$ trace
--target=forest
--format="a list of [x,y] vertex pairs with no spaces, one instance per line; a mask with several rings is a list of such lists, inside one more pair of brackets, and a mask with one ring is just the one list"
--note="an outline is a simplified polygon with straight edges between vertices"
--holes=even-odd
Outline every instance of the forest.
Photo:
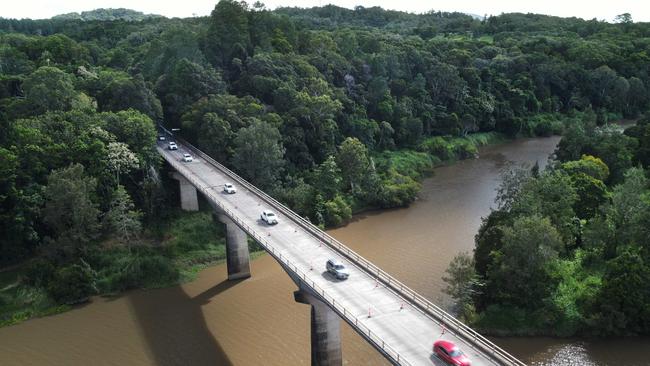
[[[650,24],[634,22],[628,14],[620,14],[615,23],[529,14],[505,14],[477,19],[462,13],[431,12],[419,14],[360,7],[279,8],[270,12],[263,4],[221,0],[209,17],[170,19],[117,9],[106,9],[39,20],[0,19],[0,266],[23,264],[22,283],[10,296],[0,291],[1,320],[36,297],[44,304],[70,304],[96,294],[166,283],[180,278],[178,263],[200,263],[220,258],[224,244],[210,239],[206,245],[160,243],[180,225],[173,210],[175,191],[154,148],[158,124],[175,129],[198,147],[323,228],[341,225],[363,209],[406,206],[417,198],[419,180],[436,165],[477,155],[477,147],[503,138],[564,134],[553,170],[515,173],[500,197],[500,207],[485,222],[477,238],[475,257],[458,260],[461,270],[475,269],[457,289],[467,320],[490,328],[494,306],[510,306],[546,326],[563,321],[574,332],[600,320],[577,315],[602,309],[614,293],[594,297],[607,289],[607,274],[630,261],[639,264],[639,281],[648,276],[649,260],[643,232],[622,234],[632,218],[613,211],[618,199],[647,202],[647,183],[648,125],[642,117],[650,107]],[[516,257],[518,239],[542,228],[537,234],[554,240],[537,264],[546,275],[534,280],[550,284],[534,297],[520,288],[526,300],[537,299],[545,303],[522,304],[502,294],[514,293],[500,279],[517,269],[505,260]],[[624,135],[609,131],[608,123],[623,118],[641,121]],[[609,223],[611,242],[590,243],[591,228],[605,229],[597,220]],[[650,316],[634,304],[610,311],[634,311],[646,324],[637,333],[647,333]],[[584,305],[570,286],[584,286],[593,297]],[[184,217],[184,224],[209,226],[209,216]],[[545,207],[546,194],[557,194],[563,207]],[[584,282],[563,283],[584,268]],[[504,237],[484,239],[484,233],[496,231]]]

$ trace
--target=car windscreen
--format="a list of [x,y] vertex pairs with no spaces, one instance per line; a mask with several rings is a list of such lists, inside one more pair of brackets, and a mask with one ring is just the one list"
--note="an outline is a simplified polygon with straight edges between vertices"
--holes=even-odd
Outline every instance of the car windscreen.
[[344,266],[342,264],[338,264],[334,266],[335,269],[340,270],[344,269]]
[[458,349],[452,349],[449,354],[450,354],[451,357],[458,357],[463,355],[463,352]]
[[267,213],[267,216],[270,217],[274,217],[275,216],[274,213]]

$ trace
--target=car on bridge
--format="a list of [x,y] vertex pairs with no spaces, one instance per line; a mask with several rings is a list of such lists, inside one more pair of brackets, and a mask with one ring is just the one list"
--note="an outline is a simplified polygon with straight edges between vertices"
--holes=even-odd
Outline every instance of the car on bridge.
[[176,142],[172,141],[170,141],[168,147],[169,150],[177,150],[178,148]]
[[340,280],[346,280],[349,276],[349,271],[345,267],[341,261],[334,259],[329,259],[326,263],[326,270],[330,273],[336,278]]
[[158,140],[161,141],[165,141],[166,139],[167,138],[163,135],[161,133],[158,137]]
[[182,161],[185,162],[191,162],[193,161],[193,157],[189,154],[188,153],[184,153],[183,156]]
[[261,215],[261,219],[269,225],[274,225],[278,223],[278,221],[277,217],[274,212],[273,212],[269,210],[264,210]]
[[452,365],[459,366],[470,366],[471,364],[469,359],[453,342],[444,340],[439,340],[434,343],[433,348],[433,352],[441,359],[447,363]]
[[226,183],[225,182],[223,191],[229,194],[233,194],[237,192],[237,191],[233,184],[231,183]]

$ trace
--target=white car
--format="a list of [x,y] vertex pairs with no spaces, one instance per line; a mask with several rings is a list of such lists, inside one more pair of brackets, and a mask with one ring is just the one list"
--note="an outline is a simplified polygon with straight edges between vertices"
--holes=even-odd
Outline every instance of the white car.
[[182,161],[185,162],[192,162],[193,160],[192,156],[190,154],[186,153],[184,153],[183,156]]
[[158,141],[165,141],[166,139],[167,138],[163,135],[159,135],[158,139],[160,140]]
[[326,264],[326,267],[327,271],[340,280],[344,280],[348,278],[349,276],[349,272],[345,267],[341,261],[334,259],[329,259]]
[[261,219],[267,223],[269,225],[274,225],[278,223],[278,220],[276,215],[272,211],[268,210],[264,210],[261,215]]
[[170,141],[168,146],[169,150],[176,150],[178,149],[177,145],[174,141]]
[[231,183],[226,183],[225,182],[223,191],[229,194],[233,194],[237,192],[237,191],[233,184]]

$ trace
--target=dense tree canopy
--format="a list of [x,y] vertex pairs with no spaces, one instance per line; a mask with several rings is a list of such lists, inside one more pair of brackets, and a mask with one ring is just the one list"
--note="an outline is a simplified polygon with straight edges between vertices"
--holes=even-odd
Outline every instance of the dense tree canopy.
[[[597,319],[622,312],[631,321],[648,320],[638,298],[607,308],[605,299],[617,296],[619,270],[628,264],[636,269],[630,283],[641,283],[647,279],[649,203],[644,173],[650,164],[650,121],[642,116],[650,107],[650,25],[621,14],[616,23],[530,14],[505,14],[478,19],[465,14],[433,11],[418,15],[361,6],[349,10],[331,5],[309,9],[283,8],[270,11],[260,3],[218,0],[210,16],[182,19],[147,16],[122,9],[93,11],[41,20],[0,19],[0,238],[0,265],[46,253],[46,247],[62,248],[65,256],[78,256],[102,239],[137,240],[142,220],[153,223],[160,217],[166,174],[159,174],[160,160],[155,150],[156,124],[179,128],[182,136],[319,225],[343,225],[353,213],[366,208],[404,206],[416,200],[421,175],[438,162],[477,156],[477,147],[497,134],[513,137],[564,134],[550,170],[511,174],[499,195],[499,209],[487,218],[478,235],[474,261],[475,275],[465,270],[473,262],[459,259],[455,272],[465,277],[452,292],[484,314],[496,305],[522,309],[543,319],[562,319],[573,327],[598,332]],[[62,300],[92,293],[94,274],[76,261],[56,275],[63,281],[80,281],[83,294],[62,294]],[[608,123],[623,118],[640,120],[623,134]],[[76,216],[66,205],[72,201],[84,207]],[[473,291],[468,285],[483,283],[491,291]],[[73,172],[82,176],[76,183],[66,177]],[[104,230],[97,231],[94,224],[101,216]],[[646,324],[632,330],[647,333]],[[611,326],[602,331],[620,333]]]
[[[543,333],[561,335],[583,334],[614,335],[648,334],[650,315],[648,311],[648,286],[641,284],[648,279],[650,246],[650,187],[647,170],[630,166],[630,159],[641,150],[636,138],[645,125],[645,117],[623,133],[608,127],[594,127],[592,116],[586,113],[558,145],[555,162],[543,172],[520,169],[507,174],[498,195],[499,208],[485,219],[476,237],[474,267],[480,283],[485,282],[485,289],[473,297],[471,312],[463,311],[466,318],[474,314],[473,322],[489,331],[523,333]],[[619,178],[611,179],[611,168],[606,161],[616,169],[626,168]],[[506,321],[500,320],[504,311],[521,315]],[[593,148],[606,145],[613,146],[605,149]]]

